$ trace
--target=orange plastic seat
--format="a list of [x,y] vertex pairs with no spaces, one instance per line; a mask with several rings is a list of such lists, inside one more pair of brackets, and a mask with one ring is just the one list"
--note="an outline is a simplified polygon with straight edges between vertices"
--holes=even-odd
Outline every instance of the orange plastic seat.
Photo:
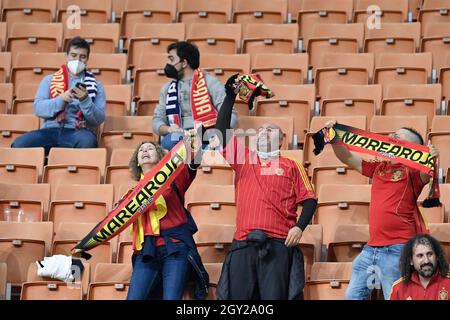
[[394,22],[406,22],[408,13],[408,0],[399,0],[394,2],[387,0],[356,0],[354,4],[354,16],[353,21],[366,23],[366,21],[375,20],[379,19],[380,24]]
[[216,1],[200,0],[178,0],[177,12],[178,16],[177,21],[189,25],[193,23],[216,23],[225,24],[229,22],[231,18],[231,13],[233,4],[231,0]]
[[240,52],[241,41],[242,37],[242,28],[241,24],[216,24],[192,23],[187,28],[186,40],[196,45],[201,53],[218,54],[235,54]]
[[315,87],[312,85],[273,85],[269,87],[275,94],[275,96],[269,99],[262,98],[257,100],[256,116],[270,117],[287,116],[292,117],[294,122],[294,134],[296,135],[297,143],[303,143],[305,134],[309,129],[309,124],[314,107],[315,99]]
[[303,231],[299,246],[302,252],[304,257],[305,269],[305,278],[308,279],[310,275],[313,264],[321,260],[322,234],[322,225],[308,225],[304,231]]
[[336,233],[336,226],[342,224],[369,224],[369,210],[371,185],[339,185],[323,184],[318,192],[318,204],[317,211],[314,217],[314,223],[323,225],[323,243],[328,244],[332,241]]
[[130,114],[131,103],[132,85],[105,85],[104,88],[106,99],[106,115],[115,116],[125,116]]
[[13,86],[12,84],[8,84],[4,83],[6,84],[0,84],[0,114],[4,114],[9,113],[11,104],[12,103],[13,93]]
[[317,191],[322,185],[327,184],[340,184],[344,185],[351,184],[360,184],[364,185],[369,183],[369,178],[362,175],[354,169],[343,166],[314,167],[312,174],[312,183]]
[[364,245],[369,241],[369,224],[348,225],[342,224],[336,226],[336,231],[328,247],[327,261],[332,262],[352,262],[362,250]]
[[38,183],[42,174],[45,154],[44,148],[0,148],[0,175],[2,183],[18,184],[29,183]]
[[140,96],[134,97],[135,100],[137,100],[136,107],[136,116],[153,116],[156,107],[159,101],[160,97],[161,86],[157,84],[144,84],[141,93],[140,91]]
[[376,133],[383,134],[388,135],[386,134],[392,133],[403,127],[409,127],[413,128],[419,132],[425,140],[427,133],[427,120],[426,116],[410,116],[406,117],[402,116],[373,116],[370,127],[370,131]]
[[244,25],[249,24],[261,24],[265,23],[278,24],[282,24],[286,22],[287,14],[287,0],[275,0],[262,2],[257,0],[234,0],[233,5],[233,16],[232,21],[235,23],[240,23]]
[[[143,89],[145,84],[152,84],[162,86],[170,80],[165,76],[164,67],[168,60],[167,53],[158,53],[144,52],[140,54],[137,65],[133,68],[133,72],[134,86],[133,96],[139,96],[143,93]],[[203,56],[201,60],[204,60]]]
[[348,286],[351,277],[352,269],[352,264],[349,262],[318,262],[313,265],[311,273],[311,280],[306,282],[305,293],[305,300],[344,300],[345,296],[345,292]]
[[364,52],[370,52],[376,55],[384,52],[397,53],[415,53],[419,45],[420,37],[420,23],[382,23],[380,28],[376,28],[370,29],[366,27],[366,31],[364,45]]
[[43,1],[37,0],[3,0],[2,3],[2,21],[6,21],[10,25],[17,22],[34,22],[47,23],[52,22],[55,14],[56,8],[56,0]]
[[446,65],[445,60],[447,52],[450,50],[450,31],[449,27],[450,25],[450,21],[446,23],[429,23],[424,30],[423,36],[421,40],[420,47],[420,52],[431,52],[433,57],[433,67],[439,74],[439,70]]
[[261,54],[256,54],[252,60],[251,69],[251,73],[258,73],[264,81],[266,83],[271,87],[273,85],[286,85],[288,84],[293,85],[306,83],[308,74],[308,54],[286,54],[276,53],[272,54],[260,53]]
[[15,286],[19,285],[27,280],[27,273],[29,265],[37,260],[41,260],[50,252],[50,248],[53,232],[53,224],[50,222],[32,222],[26,223],[8,222],[0,221],[0,262],[5,262],[8,266],[7,282],[11,283]]
[[16,94],[15,98],[12,103],[11,112],[13,114],[34,114],[34,100],[39,84],[37,83],[26,83],[22,84],[18,84],[16,90]]
[[421,24],[422,28],[422,35],[428,26],[433,23],[443,23],[450,22],[448,12],[450,9],[450,3],[446,0],[440,0],[426,1],[424,0],[421,8],[419,13],[418,20]]
[[450,251],[450,224],[448,223],[444,223],[440,224],[430,224],[430,230],[431,236],[435,237],[440,243],[444,250],[445,255],[449,257]]
[[122,264],[116,263],[112,264],[108,263],[98,263],[95,269],[93,281],[89,284],[88,300],[125,300],[129,286],[129,282],[131,278],[132,268],[131,264]]
[[93,53],[89,55],[88,67],[89,71],[93,73],[96,78],[104,85],[119,84],[123,83],[126,76],[127,61],[127,57],[125,54],[117,53],[112,54],[102,53]]
[[[0,55],[0,82],[5,82],[9,79],[10,75],[11,63],[11,53],[9,52],[1,52]],[[0,22],[0,31],[1,29],[2,24]]]
[[198,226],[198,232],[193,236],[197,246],[198,251],[202,259],[202,262],[209,263],[222,263],[225,259],[226,254],[231,246],[235,230],[235,224],[226,225],[228,224],[202,224]]
[[137,182],[133,180],[129,168],[129,163],[133,154],[135,150],[133,149],[113,149],[112,151],[110,163],[106,168],[105,177],[105,183],[113,185],[115,189],[119,188],[122,184],[137,184]]
[[39,129],[39,118],[33,115],[12,115],[0,114],[0,129],[1,127],[0,147],[10,147],[11,145],[17,137],[29,131]]
[[76,14],[80,16],[80,25],[92,23],[102,24],[103,23],[108,23],[111,19],[112,4],[112,0],[100,0],[96,1],[84,0],[58,0],[58,4],[57,21],[66,22],[72,15]]
[[226,83],[227,79],[234,74],[238,73],[245,74],[250,72],[250,55],[248,54],[204,54],[201,59],[201,63],[200,67],[206,70],[221,81],[222,83]]
[[248,24],[243,27],[243,32],[242,53],[254,54],[261,53],[294,53],[298,45],[298,26],[291,24]]
[[90,45],[90,53],[115,53],[118,47],[119,42],[120,28],[119,23],[106,23],[102,24],[98,23],[81,23],[80,28],[74,29],[69,29],[65,23],[64,25],[64,29],[63,48],[67,48],[69,41],[76,36],[79,36],[86,40]]

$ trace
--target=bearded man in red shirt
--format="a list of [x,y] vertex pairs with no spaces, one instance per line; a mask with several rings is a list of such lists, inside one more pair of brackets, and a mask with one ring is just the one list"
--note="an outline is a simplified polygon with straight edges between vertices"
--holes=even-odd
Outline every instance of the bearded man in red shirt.
[[403,249],[400,261],[400,268],[402,277],[393,284],[390,300],[449,300],[450,280],[449,265],[439,241],[429,235],[423,234],[419,234],[408,241]]

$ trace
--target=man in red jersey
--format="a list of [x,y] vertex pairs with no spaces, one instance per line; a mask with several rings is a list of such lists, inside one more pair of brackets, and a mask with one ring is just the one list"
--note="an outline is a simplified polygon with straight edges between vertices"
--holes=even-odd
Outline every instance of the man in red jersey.
[[[417,234],[426,232],[426,227],[422,216],[417,205],[417,200],[424,186],[430,181],[430,177],[424,173],[394,161],[366,161],[343,146],[332,144],[333,150],[340,161],[364,175],[372,179],[371,199],[369,221],[369,241],[360,254],[352,263],[352,276],[346,292],[346,299],[353,300],[360,300],[369,299],[372,289],[382,287],[385,300],[389,299],[389,293],[393,282],[401,276],[398,266],[400,255],[405,243],[412,237]],[[390,135],[395,138],[423,145],[425,141],[415,129],[403,127]],[[429,143],[431,157],[438,157],[439,150]],[[327,127],[333,127],[336,121],[327,122]]]
[[[236,75],[227,82],[226,89],[227,95],[218,116],[216,126],[223,138],[222,143],[225,157],[235,172],[236,204],[237,213],[236,230],[231,248],[226,257],[217,289],[217,295],[219,299],[247,300],[252,299],[303,299],[304,267],[303,256],[298,246],[303,232],[314,214],[317,203],[316,196],[303,166],[297,161],[280,156],[280,148],[282,144],[283,136],[281,128],[273,124],[265,124],[256,131],[256,151],[251,151],[235,137],[225,131],[230,128],[231,113],[239,83],[235,83]],[[297,222],[297,204],[303,204],[302,212]]]
[[450,300],[449,294],[450,286],[450,279],[449,266],[446,260],[444,251],[439,242],[434,238],[425,234],[419,234],[408,241],[403,249],[400,261],[400,266],[402,277],[393,284],[392,291],[390,297],[391,300]]

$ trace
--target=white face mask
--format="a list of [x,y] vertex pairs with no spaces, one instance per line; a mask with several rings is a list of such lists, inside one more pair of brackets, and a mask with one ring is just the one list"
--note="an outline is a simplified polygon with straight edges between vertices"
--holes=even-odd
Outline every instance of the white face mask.
[[75,75],[76,75],[80,73],[85,70],[86,66],[84,62],[77,60],[72,60],[67,63],[67,66],[70,72],[71,73]]

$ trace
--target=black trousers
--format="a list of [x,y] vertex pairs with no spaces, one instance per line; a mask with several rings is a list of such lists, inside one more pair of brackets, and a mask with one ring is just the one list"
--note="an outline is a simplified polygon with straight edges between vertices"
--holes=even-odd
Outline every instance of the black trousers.
[[[230,299],[235,300],[288,300],[290,280],[290,271],[292,263],[293,248],[286,247],[282,241],[269,240],[270,244],[267,254],[261,258],[259,253],[260,247],[248,246],[234,250],[231,253],[229,268],[229,287]],[[304,274],[303,261],[301,261],[303,275],[302,283],[298,283],[303,289],[304,285]],[[233,247],[239,247],[239,243],[245,243],[245,241],[235,241]]]

